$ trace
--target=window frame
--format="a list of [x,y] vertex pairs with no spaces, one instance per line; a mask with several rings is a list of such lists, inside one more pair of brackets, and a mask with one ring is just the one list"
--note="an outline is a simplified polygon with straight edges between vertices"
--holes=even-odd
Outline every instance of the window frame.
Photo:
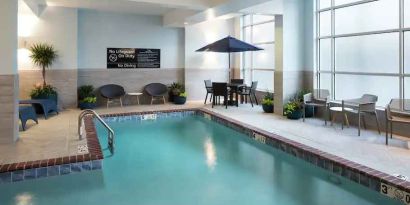
[[[335,100],[336,92],[336,75],[354,75],[398,77],[399,81],[398,83],[400,99],[404,99],[406,91],[404,83],[406,77],[410,76],[410,74],[405,74],[404,53],[404,35],[406,32],[410,32],[410,27],[404,27],[404,0],[397,0],[399,3],[399,28],[364,32],[340,34],[335,34],[335,14],[336,10],[359,5],[375,2],[380,0],[361,0],[345,4],[335,5],[335,0],[331,0],[331,7],[320,8],[320,0],[316,0],[315,13],[315,22],[316,26],[315,33],[315,46],[316,48],[315,67],[314,75],[316,79],[315,84],[315,88],[321,89],[320,74],[331,74],[331,95],[333,100]],[[399,66],[396,73],[359,72],[337,71],[336,66],[336,39],[341,38],[348,37],[365,36],[381,34],[385,34],[388,33],[399,33]],[[330,70],[321,70],[320,66],[320,41],[326,39],[331,39],[331,50],[330,48],[331,56],[331,65]],[[331,35],[327,36],[320,36],[320,12],[331,11]]]
[[[270,23],[275,23],[275,19],[265,21],[261,21],[256,23],[254,23],[253,15],[260,15],[273,16],[275,15],[267,14],[245,14],[241,16],[241,40],[245,40],[247,38],[246,33],[246,29],[250,27],[250,38],[249,36],[250,42],[247,43],[249,43],[256,46],[263,45],[271,45],[275,46],[275,41],[259,42],[254,42],[253,35],[253,30],[254,26],[257,26]],[[240,71],[241,77],[245,79],[246,82],[246,78],[250,78],[252,82],[254,77],[253,72],[256,71],[269,71],[273,72],[273,77],[274,75],[275,69],[276,68],[265,68],[253,67],[254,64],[253,59],[254,58],[253,51],[249,51],[249,52],[242,52],[241,55],[241,67]],[[250,67],[246,66],[246,56],[245,58],[246,53],[250,54]],[[251,18],[250,19],[250,23],[245,25],[244,24],[244,19],[247,17]],[[274,87],[270,88],[272,89],[268,89],[269,92],[274,92]],[[256,89],[259,91],[266,91],[266,89]],[[246,76],[247,71],[248,71],[250,76]],[[271,80],[274,81],[274,77]]]

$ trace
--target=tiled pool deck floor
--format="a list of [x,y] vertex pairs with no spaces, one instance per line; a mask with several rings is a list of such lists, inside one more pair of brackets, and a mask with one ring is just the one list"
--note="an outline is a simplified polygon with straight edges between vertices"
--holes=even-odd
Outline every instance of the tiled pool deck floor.
[[[384,146],[384,133],[381,135],[374,131],[364,131],[361,137],[357,136],[357,128],[353,127],[342,130],[339,125],[329,126],[325,126],[323,121],[318,119],[309,119],[304,123],[301,121],[290,121],[281,116],[270,114],[264,114],[258,106],[253,108],[249,105],[241,105],[239,108],[233,107],[226,109],[222,106],[218,106],[213,109],[208,104],[205,108],[234,119],[254,126],[298,142],[358,163],[392,175],[397,174],[405,175],[410,177],[410,164],[406,163],[410,160],[410,150],[406,148],[410,139],[395,136],[390,146]],[[59,115],[53,116],[47,120],[40,119],[39,125],[29,124],[27,131],[20,133],[20,140],[13,145],[0,145],[0,164],[4,164],[53,158],[78,154],[78,145],[86,144],[85,140],[79,140],[77,134],[77,118],[80,112],[79,110],[65,110]],[[203,103],[190,103],[183,106],[177,106],[172,104],[148,106],[149,105],[139,106],[118,107],[106,109],[104,108],[96,110],[101,114],[146,111],[152,111],[187,108],[196,108],[203,107]]]

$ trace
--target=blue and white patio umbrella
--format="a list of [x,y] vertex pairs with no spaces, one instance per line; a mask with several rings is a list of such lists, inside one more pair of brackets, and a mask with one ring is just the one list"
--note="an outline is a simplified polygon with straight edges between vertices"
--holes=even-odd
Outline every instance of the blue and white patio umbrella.
[[229,71],[229,79],[231,79],[231,74],[230,55],[231,53],[240,52],[252,51],[256,51],[263,50],[263,49],[257,47],[243,41],[242,41],[230,36],[224,38],[213,43],[207,45],[195,51],[198,52],[211,52],[228,53]]

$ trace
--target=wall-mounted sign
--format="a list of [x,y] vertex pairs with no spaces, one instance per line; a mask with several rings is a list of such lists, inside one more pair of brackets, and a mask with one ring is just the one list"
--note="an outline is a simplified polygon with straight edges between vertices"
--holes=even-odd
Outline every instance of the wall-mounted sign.
[[143,68],[160,68],[160,49],[151,49],[129,48],[107,48],[107,69],[119,69],[124,68],[122,69]]

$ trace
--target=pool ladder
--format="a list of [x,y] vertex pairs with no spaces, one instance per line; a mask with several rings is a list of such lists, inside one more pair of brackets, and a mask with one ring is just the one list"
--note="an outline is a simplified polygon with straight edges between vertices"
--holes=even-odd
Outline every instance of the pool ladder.
[[82,111],[79,116],[78,119],[78,133],[80,141],[82,138],[81,130],[83,118],[87,115],[91,115],[97,119],[98,119],[101,124],[107,129],[108,133],[108,148],[113,156],[114,152],[114,132],[99,115],[98,113],[93,110],[89,109],[85,109],[87,110]]

